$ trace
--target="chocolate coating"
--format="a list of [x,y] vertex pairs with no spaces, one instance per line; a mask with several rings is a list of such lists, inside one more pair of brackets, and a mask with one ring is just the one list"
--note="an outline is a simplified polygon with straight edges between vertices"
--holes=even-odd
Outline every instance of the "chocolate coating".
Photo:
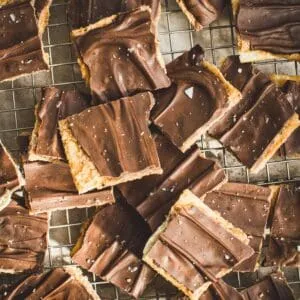
[[27,277],[16,285],[11,287],[6,290],[6,294],[3,298],[3,300],[24,299],[46,299],[67,300],[76,299],[89,300],[93,299],[84,286],[78,279],[73,277],[69,274],[62,268],[56,268],[46,273],[37,275],[32,275]]
[[158,91],[155,95],[157,101],[152,113],[152,119],[154,124],[178,147],[182,149],[184,143],[199,129],[218,116],[220,109],[224,107],[228,99],[227,92],[223,83],[217,76],[203,65],[203,49],[197,45],[167,65],[167,73],[173,83],[169,88]]
[[98,21],[103,18],[107,17],[123,12],[130,11],[139,7],[143,5],[147,5],[151,8],[152,12],[151,14],[153,19],[157,19],[159,17],[160,7],[160,2],[157,0],[115,0],[111,1],[105,0],[70,0],[68,6],[68,14],[71,24],[73,28],[78,28],[85,27]]
[[93,217],[90,221],[81,238],[75,247],[76,251],[73,250],[72,260],[77,263],[82,267],[99,276],[103,279],[112,283],[130,295],[137,298],[142,294],[146,287],[154,277],[154,272],[145,264],[141,260],[143,248],[150,235],[150,231],[146,224],[130,206],[118,204],[113,204],[100,209]]
[[0,222],[1,226],[0,235],[0,272],[16,273],[19,272],[30,272],[39,270],[42,266],[47,245],[48,218],[46,214],[42,214],[34,216],[30,215],[28,210],[21,206],[16,201],[12,201],[7,207],[0,212]]
[[185,154],[183,154],[164,137],[161,134],[155,133],[154,138],[158,151],[159,158],[162,164],[163,174],[151,176],[151,178],[145,177],[143,179],[123,184],[118,187],[128,203],[132,205],[147,222],[154,231],[161,225],[172,206],[178,198],[182,191],[190,186],[193,182],[202,180],[217,168],[214,162],[200,157],[199,150],[195,148]]
[[241,293],[244,300],[262,299],[267,300],[293,300],[295,299],[292,292],[285,279],[281,273],[274,273],[269,276],[265,277],[263,280],[244,290]]
[[144,93],[90,108],[76,115],[67,118],[68,123],[73,135],[86,154],[87,154],[97,169],[101,176],[117,177],[126,172],[128,173],[141,171],[151,166],[160,166],[155,145],[148,127],[148,122],[150,111],[153,105],[154,100],[152,94],[148,93]]
[[228,271],[233,268],[236,264],[247,258],[253,254],[253,250],[234,236],[215,220],[212,215],[206,215],[205,212],[194,206],[190,205],[180,207],[176,207],[176,213],[171,215],[167,225],[159,235],[146,256],[152,260],[154,264],[161,268],[170,276],[176,279],[179,283],[192,292],[194,292],[198,289],[206,282],[211,280],[214,281],[220,277],[220,273]]
[[287,54],[300,53],[300,5],[298,0],[239,0],[239,10],[237,16],[237,28],[242,40],[249,41],[251,50],[265,50],[265,51],[277,54]]
[[81,59],[89,71],[89,82],[93,97],[93,103],[97,104],[141,92],[150,90],[154,90],[170,86],[170,81],[165,72],[158,57],[159,50],[157,45],[155,24],[151,19],[150,11],[143,9],[138,9],[131,12],[118,15],[110,24],[103,27],[91,29],[81,33],[78,37],[73,34],[73,38],[79,52]]
[[16,77],[20,75],[42,70],[47,70],[48,68],[43,56],[41,41],[39,36],[37,23],[35,17],[35,12],[29,0],[23,3],[16,3],[0,7],[0,71],[0,81]]
[[30,154],[33,153],[36,159],[38,157],[47,158],[48,160],[55,159],[65,159],[64,151],[58,129],[58,121],[64,119],[69,116],[79,113],[89,107],[89,101],[82,96],[77,90],[62,91],[54,87],[42,88],[42,98],[36,109],[36,125],[33,136],[32,146],[30,150]]
[[[254,185],[238,183],[225,183],[219,188],[203,196],[204,203],[214,210],[219,212],[223,218],[227,220],[235,226],[243,230],[247,235],[250,241],[249,245],[254,249],[255,253],[252,257],[244,262],[235,269],[237,271],[254,271],[257,266],[257,260],[260,254],[260,250],[264,236],[270,209],[270,203],[271,189]],[[193,189],[191,190],[197,195]]]
[[54,210],[78,207],[83,207],[98,206],[114,202],[114,196],[111,189],[102,190],[79,195],[74,184],[68,164],[63,162],[57,163],[31,162],[25,162],[23,166],[25,174],[26,184],[25,189],[27,193],[27,202],[30,208],[31,212],[45,212]]

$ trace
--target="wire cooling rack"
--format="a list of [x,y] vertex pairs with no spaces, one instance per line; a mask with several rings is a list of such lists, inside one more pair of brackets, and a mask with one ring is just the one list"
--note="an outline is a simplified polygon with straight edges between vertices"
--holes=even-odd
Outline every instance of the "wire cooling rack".
[[[12,81],[0,83],[0,137],[8,148],[18,157],[16,138],[21,132],[32,130],[34,123],[34,106],[40,95],[40,90],[42,86],[54,85],[64,89],[76,86],[80,89],[85,89],[76,60],[75,52],[72,45],[69,34],[70,30],[66,14],[66,0],[54,0],[51,9],[50,21],[43,38],[45,51],[50,55],[50,71],[28,76]],[[178,7],[175,0],[163,0],[162,14],[159,26],[159,37],[162,52],[166,63],[180,55],[184,50],[188,50],[194,45],[198,43],[203,46],[206,51],[206,59],[218,65],[225,56],[235,54],[235,33],[230,7],[226,7],[223,16],[216,22],[199,32],[193,31],[187,20]],[[231,180],[268,184],[300,180],[300,159],[294,159],[283,157],[272,159],[260,173],[254,176],[216,142],[203,137],[199,143],[200,148],[219,157]],[[59,211],[52,213],[50,224],[50,239],[45,264],[46,268],[72,264],[69,253],[78,237],[81,225],[92,213],[93,209],[75,209]],[[296,75],[300,73],[300,63],[281,61],[270,61],[259,63],[258,67],[266,72]],[[147,289],[142,298],[147,299],[169,299],[177,296],[177,291],[159,278]],[[271,268],[262,268],[255,273],[233,273],[226,277],[227,281],[238,289],[248,286],[263,275],[269,272]],[[102,299],[128,299],[128,297],[111,285],[96,278],[92,274],[87,274],[90,280]],[[300,299],[300,269],[285,269],[285,274],[296,296],[296,299]]]

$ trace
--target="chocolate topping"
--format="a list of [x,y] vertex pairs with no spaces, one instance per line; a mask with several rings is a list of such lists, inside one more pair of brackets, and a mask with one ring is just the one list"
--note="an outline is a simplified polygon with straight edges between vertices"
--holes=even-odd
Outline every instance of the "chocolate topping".
[[[261,247],[265,232],[265,229],[270,209],[272,191],[268,188],[254,185],[238,183],[225,183],[220,187],[204,195],[203,198],[204,203],[214,210],[219,212],[223,218],[227,220],[237,227],[243,230],[248,236],[250,241],[249,245],[254,249],[255,253],[251,258],[234,269],[237,271],[254,271],[257,266],[257,260],[260,254]],[[197,195],[193,189],[191,190]]]
[[114,196],[111,189],[102,190],[79,195],[74,184],[69,167],[67,163],[62,163],[26,162],[23,166],[24,168],[26,183],[25,189],[27,193],[27,201],[30,208],[31,212],[45,212],[54,210],[78,207],[83,207],[98,206],[114,202]]
[[[265,150],[282,129],[286,122],[293,116],[294,112],[292,105],[288,102],[284,93],[266,78],[264,74],[252,68],[251,74],[249,70],[249,65],[243,66],[236,57],[229,57],[224,64],[223,71],[226,78],[231,82],[240,84],[242,87],[243,100],[237,105],[226,115],[224,116],[219,125],[209,131],[209,134],[220,139],[223,145],[232,152],[245,165],[250,168],[261,159]],[[236,76],[245,77],[242,79],[235,79]],[[247,70],[243,75],[243,69]]]
[[[194,143],[207,128],[208,123],[216,118],[220,112],[220,109],[225,107],[228,99],[226,88],[219,77],[206,67],[203,63],[203,49],[198,45],[188,51],[167,65],[168,76],[172,79],[173,83],[169,88],[158,91],[155,95],[157,101],[152,113],[152,119],[155,125],[179,148],[184,151],[191,145],[184,145],[192,138]],[[197,136],[193,136],[198,132]]]
[[47,246],[48,216],[44,214],[33,216],[29,214],[28,210],[19,205],[16,201],[12,201],[7,207],[0,212],[0,222],[1,226],[0,235],[0,272],[4,272],[13,273],[29,271],[35,271],[41,268],[44,260],[45,253]]
[[250,43],[250,49],[255,50],[265,50],[265,51],[277,54],[287,54],[300,53],[300,5],[298,0],[239,0],[239,10],[237,16],[237,28],[240,35],[241,39]]
[[41,41],[39,35],[37,23],[35,17],[34,9],[29,1],[18,3],[18,2],[0,7],[0,37],[0,81],[16,77],[20,75],[42,70],[47,70],[48,68],[43,56]]
[[[183,154],[164,137],[161,134],[155,133],[154,138],[158,151],[159,158],[162,164],[163,175],[154,175],[150,177],[145,177],[141,180],[126,183],[119,186],[118,187],[128,203],[132,205],[148,223],[154,232],[157,227],[161,225],[173,204],[178,198],[182,191],[191,185],[194,181],[200,181],[218,168],[213,161],[201,158],[199,150],[195,148],[185,154]],[[212,187],[216,186],[212,183]]]
[[126,98],[90,108],[76,115],[67,118],[68,123],[73,135],[79,144],[92,161],[101,176],[113,177],[117,177],[124,173],[138,172],[150,166],[160,166],[155,145],[152,139],[147,123],[154,100],[150,93],[143,93],[135,96]]
[[156,38],[156,30],[155,25],[151,18],[150,12],[143,7],[128,13],[124,13],[117,16],[107,25],[99,24],[85,30],[73,31],[73,38],[79,52],[82,61],[88,69],[88,74],[90,87],[93,94],[93,102],[96,104],[113,100],[140,92],[168,87],[170,82],[162,65]]
[[262,299],[267,300],[293,300],[295,299],[292,292],[285,279],[281,273],[274,273],[269,276],[265,277],[262,281],[242,291],[241,293],[244,300]]
[[6,296],[2,300],[25,299],[44,299],[51,300],[49,299],[64,300],[79,299],[86,300],[97,299],[99,298],[92,297],[86,287],[79,279],[79,274],[76,278],[67,272],[69,268],[65,270],[62,268],[56,268],[46,273],[38,275],[32,275],[27,277],[18,284],[18,285],[10,287],[6,292]]
[[65,156],[58,129],[58,121],[64,119],[69,116],[79,113],[88,107],[89,107],[89,102],[76,90],[63,91],[53,87],[51,87],[42,89],[42,98],[36,109],[36,123],[31,142],[31,148],[29,152],[29,160],[44,160],[65,159]]
[[160,7],[160,2],[157,0],[115,0],[111,1],[107,0],[70,0],[68,8],[68,14],[71,24],[73,28],[78,28],[85,27],[98,21],[103,18],[107,17],[123,12],[130,11],[139,7],[143,5],[148,5],[151,9],[152,13],[151,14],[153,19],[157,19],[159,17]]
[[146,265],[141,261],[142,252],[145,244],[150,235],[150,231],[146,224],[130,206],[118,204],[113,204],[100,209],[94,216],[73,250],[72,260],[84,268],[117,286],[130,295],[138,297],[142,294],[148,284],[154,278],[154,272]]

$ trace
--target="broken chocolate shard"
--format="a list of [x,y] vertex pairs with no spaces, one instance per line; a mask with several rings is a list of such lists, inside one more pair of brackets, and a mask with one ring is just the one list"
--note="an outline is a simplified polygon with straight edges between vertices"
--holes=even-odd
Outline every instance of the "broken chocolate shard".
[[46,249],[47,251],[48,219],[47,214],[40,214],[35,216],[29,215],[29,211],[13,200],[7,207],[0,212],[0,222],[1,226],[0,237],[0,273],[11,273],[11,274],[23,272],[35,272],[41,270],[43,265]]
[[43,88],[40,102],[37,104],[35,113],[36,115],[36,120],[34,129],[31,138],[28,160],[33,161],[42,160],[42,161],[65,160],[65,156],[58,128],[58,122],[67,117],[80,112],[89,107],[89,100],[84,97],[81,93],[76,90],[63,91],[54,87],[50,87],[46,88]]
[[97,104],[136,94],[136,93],[155,90],[170,86],[170,81],[167,76],[157,40],[156,25],[151,18],[150,8],[143,6],[133,11],[116,15],[103,19],[96,23],[82,29],[72,31],[72,37],[79,53],[79,62],[83,77],[90,86],[93,97],[93,104]]
[[85,27],[98,21],[103,18],[118,14],[118,13],[130,11],[135,9],[141,6],[146,5],[151,8],[151,15],[154,20],[158,20],[160,13],[160,1],[158,0],[115,0],[111,1],[107,0],[70,0],[68,6],[68,14],[71,25],[73,29]]
[[155,276],[155,272],[141,260],[143,248],[150,235],[150,231],[148,226],[130,206],[119,204],[114,204],[100,208],[87,224],[83,228],[82,234],[71,253],[72,260],[84,268],[105,280],[117,286],[123,291],[136,298],[140,297],[147,286]]
[[5,147],[0,140],[0,211],[4,208],[10,203],[11,199],[13,193],[24,185],[24,180],[18,167],[15,163],[13,159]]
[[226,2],[225,0],[207,0],[203,1],[187,0],[177,0],[178,5],[179,5],[183,12],[187,17],[190,22],[196,30],[200,30],[204,27],[208,25],[219,18],[225,6]]
[[233,0],[234,13],[236,14],[237,21],[238,44],[242,62],[255,61],[273,58],[287,58],[293,60],[300,60],[300,8],[299,1],[295,0],[267,0],[263,1],[257,0]]
[[89,108],[79,114],[74,115],[59,122],[60,126],[60,130],[66,154],[71,170],[75,185],[79,192],[81,194],[94,189],[102,189],[106,187],[141,178],[148,175],[158,174],[162,173],[158,156],[157,151],[148,126],[150,111],[154,104],[154,100],[151,93],[144,93],[129,97],[101,105]]
[[0,81],[11,79],[13,79],[19,76],[48,69],[47,58],[43,51],[41,41],[38,25],[35,16],[35,11],[30,1],[26,1],[24,2],[16,2],[6,5],[0,6],[0,34],[1,38],[0,45]]
[[184,293],[192,299],[198,299],[208,288],[210,284],[231,271],[233,267],[248,258],[253,254],[253,250],[247,245],[248,241],[246,236],[242,231],[223,219],[223,218],[208,207],[202,201],[189,191],[185,190],[173,207],[166,222],[155,232],[149,240],[144,250],[144,259],[150,266]]
[[203,57],[203,50],[198,44],[190,50],[186,52],[167,65],[167,73],[173,83],[169,88],[161,90],[155,93],[156,104],[152,112],[151,118],[154,124],[183,152],[187,150],[200,139],[201,135],[205,133],[209,128],[218,122],[222,115],[239,101],[241,96],[239,91],[234,88],[230,83],[225,80],[223,76],[216,67],[207,62]]
[[84,277],[79,269],[75,267],[65,267],[63,268],[55,268],[47,272],[40,274],[27,276],[16,285],[11,284],[7,288],[3,290],[3,300],[16,299],[55,299],[59,300],[68,299],[95,300],[99,300],[99,297],[85,276]]
[[244,300],[262,299],[269,300],[295,300],[293,293],[286,280],[283,274],[278,272],[279,273],[273,273],[254,285],[249,287],[241,292],[241,294]]

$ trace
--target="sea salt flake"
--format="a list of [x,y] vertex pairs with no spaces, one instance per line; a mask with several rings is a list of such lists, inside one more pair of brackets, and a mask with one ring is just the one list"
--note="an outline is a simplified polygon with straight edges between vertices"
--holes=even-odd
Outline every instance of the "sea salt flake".
[[191,99],[193,99],[194,87],[191,87],[185,90],[185,95],[186,95]]

